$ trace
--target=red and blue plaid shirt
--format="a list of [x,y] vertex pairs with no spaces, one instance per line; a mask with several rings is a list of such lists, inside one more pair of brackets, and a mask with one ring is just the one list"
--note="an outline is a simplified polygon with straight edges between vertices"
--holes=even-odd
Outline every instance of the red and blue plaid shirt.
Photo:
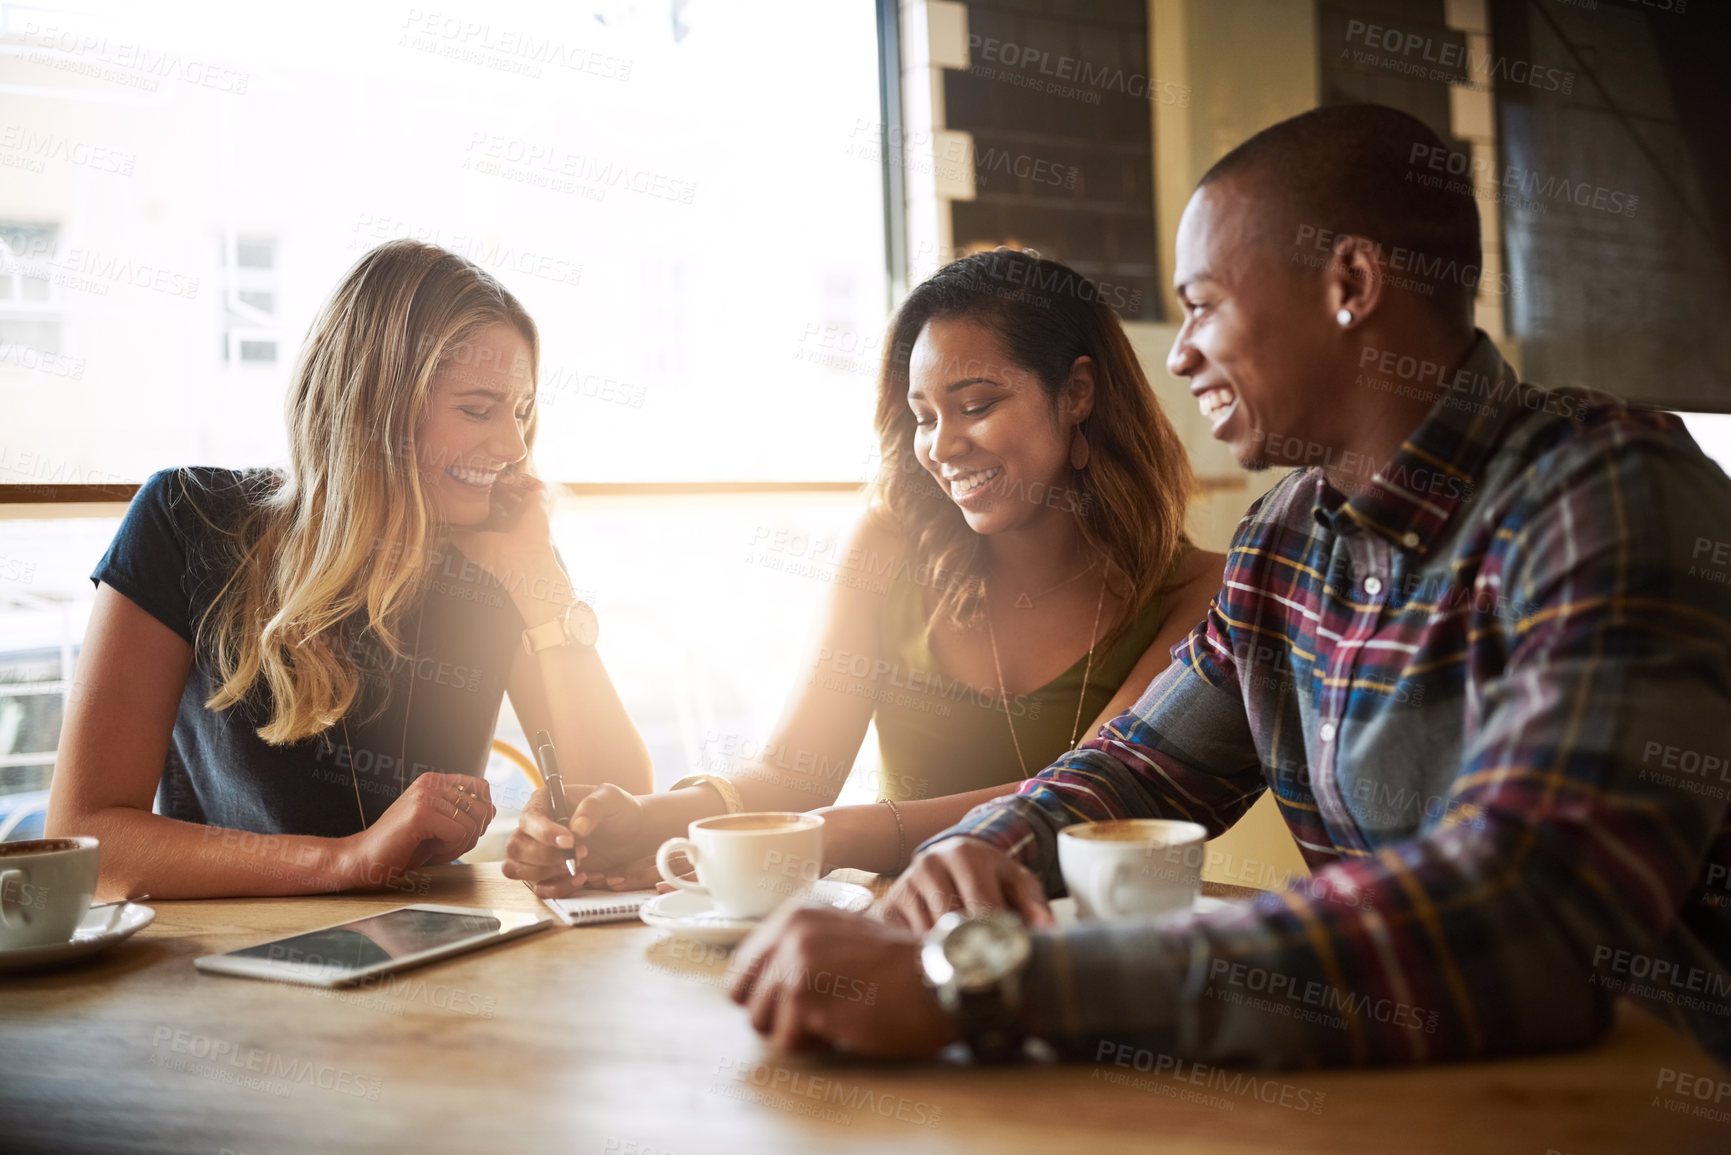
[[1050,894],[1062,893],[1054,840],[1066,824],[1119,817],[1190,818],[1218,835],[1271,790],[1313,876],[1227,911],[1038,934],[1026,990],[1036,1031],[1057,1044],[1139,1043],[1188,1059],[1268,1065],[1411,1063],[1580,1046],[1605,1031],[1615,995],[1641,996],[1723,1058],[1731,1057],[1731,564],[1731,484],[1671,415],[1628,408],[1598,394],[1524,386],[1484,335],[1426,419],[1388,463],[1364,463],[1365,483],[1343,496],[1317,467],[1293,472],[1253,505],[1235,533],[1221,587],[1207,615],[1136,705],[1010,796],[981,807],[936,839],[968,834],[994,843],[1040,874]]

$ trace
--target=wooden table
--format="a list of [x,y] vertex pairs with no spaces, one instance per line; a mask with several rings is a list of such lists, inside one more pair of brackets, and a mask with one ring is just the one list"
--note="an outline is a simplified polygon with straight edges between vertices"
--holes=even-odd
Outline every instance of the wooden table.
[[0,976],[0,1150],[200,1152],[383,1151],[616,1152],[620,1155],[895,1150],[901,1155],[933,1151],[1398,1151],[1731,1152],[1731,1124],[1678,1111],[1692,1101],[1656,1088],[1662,1069],[1730,1079],[1702,1050],[1632,1007],[1623,1007],[1613,1037],[1600,1048],[1567,1056],[1414,1070],[1275,1074],[1288,1105],[1105,1064],[982,1070],[940,1063],[909,1067],[772,1053],[723,992],[725,958],[636,924],[553,930],[403,974],[369,989],[336,992],[201,974],[192,959],[414,901],[535,910],[533,896],[490,866],[439,868],[428,894],[359,893],[313,898],[159,902],[155,923],[109,954],[73,970]]

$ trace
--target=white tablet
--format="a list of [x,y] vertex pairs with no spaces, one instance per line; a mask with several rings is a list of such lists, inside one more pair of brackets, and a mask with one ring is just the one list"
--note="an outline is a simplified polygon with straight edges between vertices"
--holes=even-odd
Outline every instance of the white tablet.
[[195,965],[204,971],[324,987],[340,987],[527,934],[553,924],[550,916],[502,910],[421,904],[401,908],[223,954],[196,958]]

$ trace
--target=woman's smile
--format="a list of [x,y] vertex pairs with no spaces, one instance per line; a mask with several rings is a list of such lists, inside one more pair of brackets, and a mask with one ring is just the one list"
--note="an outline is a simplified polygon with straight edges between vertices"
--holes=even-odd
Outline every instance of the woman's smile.
[[965,507],[977,504],[987,496],[986,489],[1005,472],[1000,465],[987,468],[963,472],[946,473],[943,478],[948,487],[951,497],[956,503]]
[[447,475],[466,486],[482,490],[490,489],[499,474],[499,470],[485,471],[465,468],[454,464],[446,468]]

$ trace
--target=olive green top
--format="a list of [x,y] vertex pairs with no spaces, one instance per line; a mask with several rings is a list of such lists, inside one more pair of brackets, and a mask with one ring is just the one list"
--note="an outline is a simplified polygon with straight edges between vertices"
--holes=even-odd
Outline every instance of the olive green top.
[[[1077,724],[1077,704],[1087,663],[1086,654],[1044,686],[1002,702],[994,690],[975,687],[941,670],[926,640],[927,611],[921,586],[912,580],[908,567],[899,567],[885,604],[879,651],[892,670],[877,680],[875,717],[882,773],[877,796],[902,801],[956,794],[1016,781],[1024,776],[1015,743],[1019,743],[1029,777],[1037,774],[1069,749]],[[1096,650],[1083,701],[1077,743],[1093,736],[1088,728],[1120,688],[1159,633],[1169,611],[1169,598],[1155,593],[1109,651]],[[1191,550],[1184,547],[1168,572],[1168,582]]]

